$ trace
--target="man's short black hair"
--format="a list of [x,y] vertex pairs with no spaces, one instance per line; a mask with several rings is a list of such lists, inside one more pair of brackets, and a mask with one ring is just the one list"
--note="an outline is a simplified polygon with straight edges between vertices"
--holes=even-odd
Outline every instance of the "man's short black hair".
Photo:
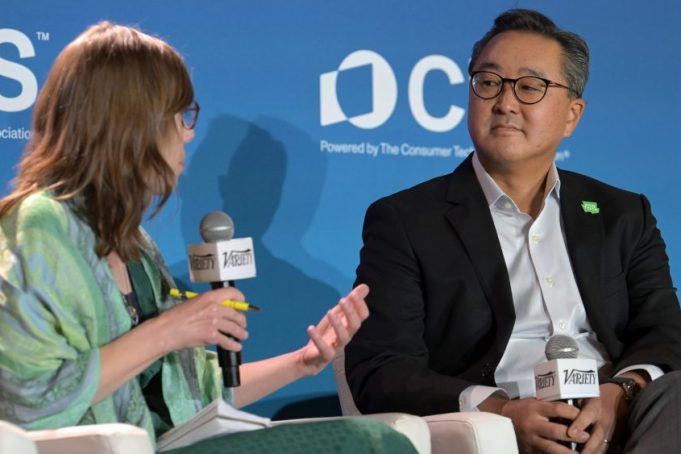
[[552,20],[537,11],[526,9],[513,9],[503,13],[496,18],[493,26],[474,46],[468,70],[470,75],[480,54],[489,41],[497,35],[507,31],[523,31],[537,34],[555,40],[561,45],[563,52],[563,74],[570,88],[578,97],[582,97],[588,77],[589,51],[587,44],[581,37],[574,33],[560,29]]

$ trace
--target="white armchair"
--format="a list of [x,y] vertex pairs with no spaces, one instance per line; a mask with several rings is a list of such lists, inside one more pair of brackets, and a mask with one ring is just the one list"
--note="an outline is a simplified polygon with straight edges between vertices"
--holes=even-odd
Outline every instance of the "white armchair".
[[[154,454],[155,452],[145,430],[132,425],[115,423],[111,424],[76,426],[51,430],[27,431],[5,421],[0,421],[0,454]],[[431,453],[429,429],[424,420],[411,415],[396,413],[385,413],[376,415],[358,416],[358,418],[367,418],[382,422],[407,436],[419,454],[427,454]],[[273,425],[305,423],[334,419],[338,418],[315,418],[294,420],[273,421]]]
[[0,454],[145,454],[154,454],[154,449],[145,430],[128,424],[109,424],[77,426],[51,430],[27,431],[4,421],[0,421]]
[[[115,423],[111,424],[76,426],[51,430],[27,431],[5,421],[0,421],[0,454],[154,454],[155,452],[146,432],[142,429],[132,425]],[[356,416],[382,422],[407,436],[419,454],[427,454],[431,453],[429,429],[425,422],[420,418],[410,415],[398,413],[387,413],[378,415]],[[314,418],[308,419],[273,421],[271,425],[294,424],[336,419],[338,418]]]
[[4,421],[0,421],[0,454],[37,454],[38,452],[34,442],[32,441],[27,432],[11,424]]
[[[482,412],[456,412],[422,417],[427,423],[430,430],[431,440],[431,449],[433,454],[518,454],[518,449],[514,430],[510,419],[495,414]],[[344,416],[355,416],[361,414],[356,406],[346,379],[344,354],[340,354],[333,362],[333,366],[338,393],[342,411]]]

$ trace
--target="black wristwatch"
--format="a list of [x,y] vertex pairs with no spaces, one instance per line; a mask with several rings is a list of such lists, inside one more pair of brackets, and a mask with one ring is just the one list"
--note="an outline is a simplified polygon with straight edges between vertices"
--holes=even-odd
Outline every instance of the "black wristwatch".
[[626,401],[630,401],[637,395],[641,388],[640,386],[634,379],[622,377],[611,377],[613,378],[606,379],[602,381],[602,384],[609,383],[613,383],[617,384],[622,388],[624,392],[624,396]]

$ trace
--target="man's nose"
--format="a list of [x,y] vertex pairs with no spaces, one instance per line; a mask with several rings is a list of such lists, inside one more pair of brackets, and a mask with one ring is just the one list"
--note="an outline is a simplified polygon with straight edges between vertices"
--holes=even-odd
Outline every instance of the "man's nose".
[[515,97],[513,82],[509,81],[503,81],[502,84],[501,91],[497,97],[494,107],[496,111],[497,110],[501,112],[517,112],[519,107],[519,102],[516,96]]

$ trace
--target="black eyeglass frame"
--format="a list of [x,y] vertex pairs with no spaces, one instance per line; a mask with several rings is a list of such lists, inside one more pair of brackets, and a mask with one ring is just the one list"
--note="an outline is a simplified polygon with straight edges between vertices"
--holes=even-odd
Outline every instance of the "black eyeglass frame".
[[[190,105],[181,112],[182,123],[185,128],[191,130],[195,128],[198,118],[200,110],[200,105],[195,99]],[[186,116],[191,113],[191,119],[188,124]]]
[[[500,95],[506,82],[510,82],[514,96],[521,104],[531,105],[539,103],[545,97],[549,87],[556,87],[566,89],[572,92],[578,97],[581,97],[575,90],[568,86],[552,81],[548,79],[536,76],[523,76],[515,79],[509,78],[505,78],[495,72],[489,71],[481,70],[479,71],[474,71],[470,73],[470,83],[474,94],[480,98],[487,100],[496,98]],[[541,80],[545,85],[544,91],[541,97],[537,101],[529,102],[522,100],[516,91],[517,82],[527,78],[531,78]],[[479,94],[476,89],[475,76],[482,73],[490,74],[499,78],[501,82],[498,91],[495,95],[488,97],[484,97]]]

